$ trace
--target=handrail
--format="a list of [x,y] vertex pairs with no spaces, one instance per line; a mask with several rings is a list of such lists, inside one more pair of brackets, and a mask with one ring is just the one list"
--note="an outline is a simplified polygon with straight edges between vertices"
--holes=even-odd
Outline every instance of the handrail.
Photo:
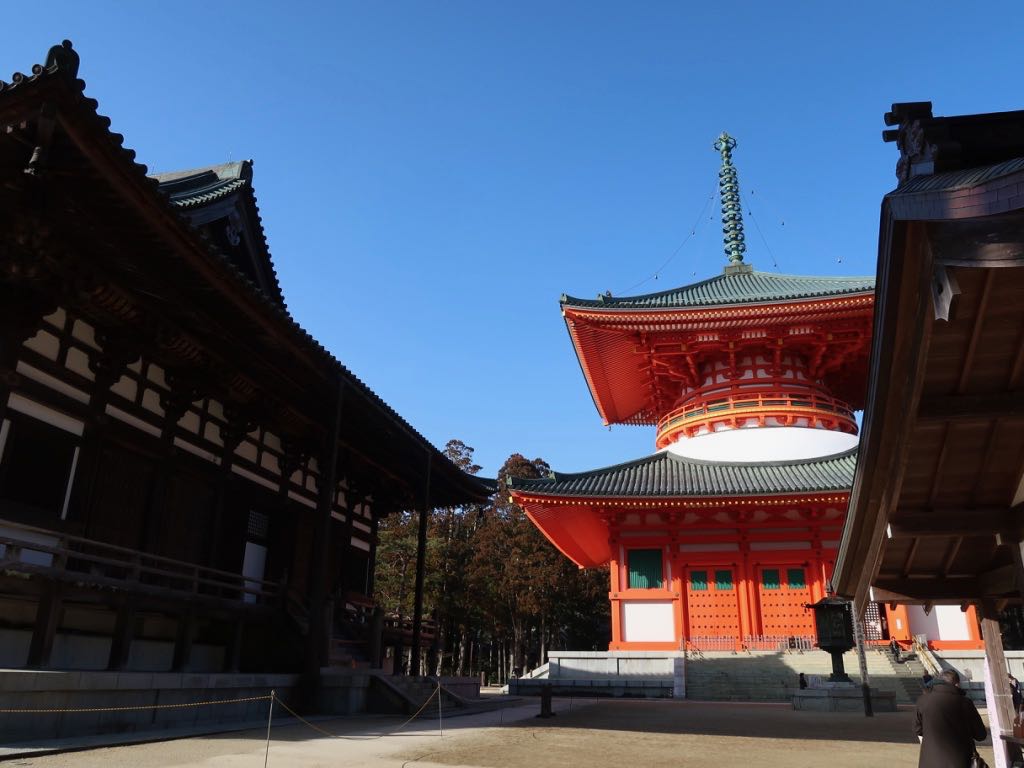
[[[49,530],[0,519],[0,528],[8,528],[7,532],[0,534],[0,542],[8,552],[3,564],[4,568],[15,569],[19,564],[32,567],[33,571],[39,567],[19,560],[21,552],[28,551],[52,556],[55,563],[44,568],[76,574],[90,574],[97,578],[130,583],[144,583],[148,577],[180,583],[167,588],[196,593],[203,587],[209,587],[219,591],[227,590],[237,595],[252,595],[267,601],[278,598],[281,584],[267,580],[207,567],[57,531]],[[52,543],[16,537],[19,531],[47,537]],[[110,569],[122,570],[124,574],[111,575]],[[102,569],[101,574],[89,569]]]
[[766,416],[827,413],[855,425],[853,412],[845,402],[829,396],[812,393],[795,393],[761,392],[739,393],[732,391],[712,399],[693,399],[667,413],[658,421],[657,430],[659,445],[669,431],[673,434],[681,429],[701,422],[756,413]]
[[[97,546],[123,553],[148,558],[152,560],[190,568],[196,567],[197,564],[122,546],[83,537],[61,531],[36,527],[22,523],[0,518],[0,528],[14,528],[70,541],[74,541]],[[262,579],[245,577],[241,574],[205,566],[197,566],[212,574],[243,578],[248,581],[276,586],[276,582]],[[25,544],[36,544],[26,540]]]

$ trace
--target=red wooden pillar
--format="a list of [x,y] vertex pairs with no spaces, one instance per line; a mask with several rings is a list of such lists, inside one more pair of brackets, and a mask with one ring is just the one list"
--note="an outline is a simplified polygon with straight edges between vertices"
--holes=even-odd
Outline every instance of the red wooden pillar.
[[741,557],[738,564],[737,583],[740,633],[742,638],[756,634],[753,630],[750,606],[751,578],[749,561],[748,546],[747,542],[741,542]]
[[673,536],[671,545],[672,549],[670,554],[671,572],[672,577],[670,587],[673,593],[674,605],[675,632],[680,649],[685,649],[685,638],[687,622],[687,608],[685,598],[685,582],[683,576],[683,566],[680,561],[677,542]]
[[609,596],[611,603],[610,609],[612,628],[612,634],[610,648],[613,650],[619,648],[622,641],[621,614],[621,603],[619,599],[620,585],[620,573],[619,546],[617,538],[612,538],[609,543],[612,555],[610,562],[610,592]]
[[750,618],[751,634],[757,635],[763,633],[762,619],[760,609],[760,603],[758,585],[758,569],[759,563],[747,560],[747,568],[749,576],[748,585],[748,594],[747,605],[750,612]]

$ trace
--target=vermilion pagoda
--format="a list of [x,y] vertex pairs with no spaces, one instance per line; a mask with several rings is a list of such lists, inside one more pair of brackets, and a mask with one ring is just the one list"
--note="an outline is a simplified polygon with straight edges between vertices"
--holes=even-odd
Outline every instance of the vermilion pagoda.
[[[656,454],[636,461],[587,472],[511,482],[512,496],[553,544],[582,568],[610,564],[611,650],[764,649],[811,641],[814,625],[805,605],[824,597],[833,568],[855,468],[858,427],[853,413],[864,406],[874,302],[873,277],[802,277],[759,272],[743,262],[744,245],[738,183],[731,155],[736,141],[724,133],[714,145],[723,158],[720,179],[725,250],[730,263],[719,276],[670,291],[626,298],[604,294],[591,301],[563,295],[560,306],[590,392],[605,424],[656,425]],[[869,613],[868,632],[871,637],[910,639],[910,619],[905,608]],[[948,617],[945,635],[977,645],[976,620],[961,615]],[[936,621],[921,615],[918,626]]]

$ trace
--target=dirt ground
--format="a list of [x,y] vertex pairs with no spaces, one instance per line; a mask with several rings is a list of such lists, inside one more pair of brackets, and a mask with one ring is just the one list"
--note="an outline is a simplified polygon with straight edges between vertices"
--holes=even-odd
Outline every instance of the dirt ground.
[[[440,737],[437,720],[421,720],[394,736],[390,733],[401,721],[376,717],[360,717],[316,723],[320,727],[346,738],[327,738],[300,724],[274,728],[269,754],[265,753],[265,730],[12,760],[4,765],[22,768],[163,768],[173,766],[212,768],[259,768],[267,757],[267,768],[358,768],[468,766],[487,768],[586,766],[590,768],[661,768],[720,768],[724,766],[771,768],[863,768],[867,766],[916,766],[918,753],[911,712],[885,713],[868,720],[861,715],[797,712],[783,706],[659,701],[612,701],[588,702],[557,700],[555,718],[536,719],[537,703],[502,711],[448,719]],[[993,765],[991,746],[982,746],[981,754]]]

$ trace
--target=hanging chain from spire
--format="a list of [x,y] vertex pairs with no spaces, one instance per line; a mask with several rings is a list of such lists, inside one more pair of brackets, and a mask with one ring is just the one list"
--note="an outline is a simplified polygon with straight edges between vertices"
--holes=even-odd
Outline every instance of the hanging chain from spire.
[[736,140],[724,131],[714,143],[714,149],[721,153],[722,163],[719,175],[719,183],[721,203],[721,215],[724,239],[724,251],[730,263],[736,265],[743,264],[743,254],[746,250],[743,227],[742,214],[737,173],[732,161],[732,151],[737,145]]

